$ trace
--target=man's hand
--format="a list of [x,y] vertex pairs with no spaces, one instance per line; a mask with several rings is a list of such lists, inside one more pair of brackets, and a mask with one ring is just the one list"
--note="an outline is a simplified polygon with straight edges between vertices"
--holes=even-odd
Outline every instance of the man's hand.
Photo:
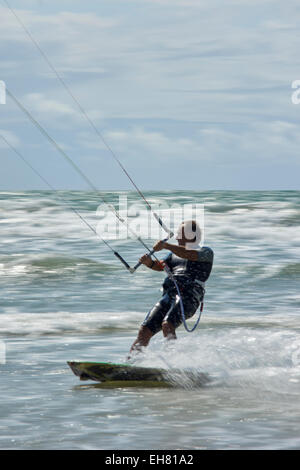
[[146,254],[142,256],[139,260],[140,263],[147,266],[148,267],[150,267],[153,263],[153,261],[151,257],[147,254]]
[[165,245],[165,242],[163,241],[159,241],[153,246],[153,250],[156,251],[162,251],[160,250],[164,249]]
[[151,256],[147,254],[144,254],[139,260],[140,263],[155,271],[163,271],[164,269],[163,265],[160,261],[156,260],[152,260]]

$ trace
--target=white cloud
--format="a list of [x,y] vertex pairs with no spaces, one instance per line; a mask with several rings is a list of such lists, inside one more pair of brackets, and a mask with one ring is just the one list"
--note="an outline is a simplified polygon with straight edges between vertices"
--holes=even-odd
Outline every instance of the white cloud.
[[[128,130],[120,130],[108,131],[104,133],[105,140],[109,142],[110,146],[117,155],[121,156],[121,159],[134,157],[139,159],[139,161],[144,161],[150,163],[149,158],[152,163],[170,159],[175,160],[179,158],[192,159],[196,157],[202,149],[198,142],[192,139],[181,137],[176,138],[166,135],[163,131],[161,132],[148,130],[140,126],[136,126]],[[88,139],[80,142],[87,148],[103,148],[100,141],[92,141]]]
[[3,149],[7,149],[8,147],[7,143],[5,142],[1,136],[2,136],[15,148],[19,147],[20,146],[20,142],[18,136],[17,138],[16,134],[12,132],[5,129],[0,129],[0,148]]
[[[33,33],[33,29],[40,34],[49,41],[56,41],[58,36],[63,38],[71,32],[75,35],[84,31],[91,34],[96,30],[110,28],[119,24],[117,18],[102,17],[96,14],[85,12],[76,13],[69,11],[59,11],[54,14],[41,14],[37,13],[33,10],[29,10],[13,8],[14,13],[21,21],[29,31]],[[24,32],[13,13],[8,8],[0,6],[0,14],[2,19],[1,30],[1,37],[7,40],[13,37],[17,40],[24,39]],[[55,34],[51,34],[54,30]],[[15,36],[19,31],[19,35]]]
[[66,117],[72,118],[75,112],[74,109],[67,105],[61,102],[51,99],[47,98],[44,94],[40,93],[30,93],[25,96],[25,102],[31,110],[35,111],[42,114],[45,113],[49,118],[49,114],[55,117]]
[[[295,27],[300,16],[295,2],[282,4],[276,0],[231,0],[227,2],[196,0],[150,0],[129,1],[126,9],[123,1],[109,2],[74,2],[51,2],[51,13],[41,6],[35,9],[34,2],[30,2],[31,10],[16,10],[35,38],[117,154],[138,163],[142,159],[145,165],[160,161],[186,160],[198,162],[201,158],[214,164],[240,164],[247,162],[296,161],[299,147],[298,126],[300,107],[291,105],[291,82],[298,78],[299,65],[298,54],[300,33]],[[91,131],[77,109],[14,18],[6,9],[0,8],[1,22],[0,38],[3,64],[2,73],[8,73],[14,82],[12,88],[16,95],[25,97],[25,104],[34,115],[52,129],[56,126],[59,130],[59,139],[66,139],[66,145],[76,143],[89,151],[102,149],[103,145]],[[0,121],[3,128],[5,121],[5,115]],[[75,12],[75,6],[84,10]],[[60,11],[68,7],[70,11]]]
[[141,127],[135,127],[127,131],[121,130],[108,132],[104,135],[118,155],[129,155],[152,164],[167,161],[185,161],[190,163],[199,161],[225,165],[234,165],[238,166],[244,164],[249,165],[258,164],[263,160],[269,164],[283,161],[291,163],[296,160],[297,150],[300,146],[300,135],[297,125],[286,122],[275,121],[266,123],[258,122],[249,124],[242,132],[239,128],[226,130],[221,127],[204,125],[193,138],[167,135],[163,132],[154,132]]
[[[118,19],[106,17],[91,13],[77,13],[61,11],[54,14],[39,14],[32,10],[26,10],[14,9],[16,14],[29,33],[47,55],[49,54],[51,58],[62,71],[64,67],[68,70],[72,70],[72,66],[85,72],[89,61],[95,59],[99,54],[99,44],[107,41],[106,31],[118,26]],[[32,61],[35,57],[40,67],[40,71],[44,69],[44,63],[37,52],[28,35],[8,8],[0,7],[1,26],[0,33],[0,40],[4,53],[10,54],[10,46],[17,43],[21,43],[17,46],[31,56]],[[89,63],[92,72],[98,72],[105,69],[96,63]],[[23,62],[22,57],[19,57],[19,62]],[[38,71],[38,64],[34,72]],[[28,73],[27,66],[24,70]],[[14,52],[18,51],[14,46]]]

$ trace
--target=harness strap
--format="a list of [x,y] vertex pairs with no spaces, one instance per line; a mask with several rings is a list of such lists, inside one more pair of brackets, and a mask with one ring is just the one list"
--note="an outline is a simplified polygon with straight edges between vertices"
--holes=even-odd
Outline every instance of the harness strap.
[[205,290],[203,285],[206,285],[202,282],[197,280],[194,282],[197,282],[203,289],[203,297],[201,303],[201,305],[199,311],[199,315],[193,327],[190,330],[186,322],[185,314],[184,309],[183,303],[179,287],[174,276],[173,275],[170,269],[164,261],[162,264],[164,269],[168,276],[173,282],[176,288],[177,292],[177,302],[179,302],[181,313],[182,320],[185,328],[187,332],[193,332],[197,327],[200,321],[202,312],[203,311],[204,303],[203,298],[204,298]]

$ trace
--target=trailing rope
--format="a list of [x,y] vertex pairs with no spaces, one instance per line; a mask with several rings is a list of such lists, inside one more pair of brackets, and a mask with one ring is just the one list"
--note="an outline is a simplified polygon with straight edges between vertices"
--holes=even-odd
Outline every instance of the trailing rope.
[[[14,16],[25,32],[37,49],[68,94],[76,104],[80,112],[84,117],[101,140],[110,153],[113,158],[130,181],[139,195],[144,201],[159,224],[168,235],[164,242],[173,237],[173,233],[163,222],[157,213],[153,211],[152,207],[142,192],[101,133],[84,109],[69,87],[53,65],[43,50],[25,25],[10,5],[7,0],[3,0],[4,3]],[[61,147],[57,143],[16,97],[7,88],[6,92],[37,128],[57,150],[73,167],[93,190],[98,192],[98,190],[88,177],[82,171]],[[71,209],[105,244],[132,274],[141,264],[139,261],[132,269],[129,265],[119,253],[115,251],[111,245],[102,237],[98,233],[75,208],[68,204]],[[195,330],[200,320],[203,307],[203,300],[202,300],[198,319],[192,329],[188,328],[186,321],[181,293],[175,278],[167,266],[165,264],[164,269],[168,276],[173,282],[175,286],[180,307],[182,320],[187,331],[191,332]],[[100,196],[105,205],[112,211],[120,222],[127,225],[129,231],[147,250],[150,256],[152,256],[158,261],[154,250],[149,248],[140,237],[131,229],[112,204],[108,203],[102,196]],[[13,151],[37,174],[50,189],[56,191],[50,183],[12,146],[2,134],[2,138]]]
[[56,190],[40,172],[35,169],[30,162],[28,162],[26,158],[5,138],[3,134],[0,134],[0,136],[7,145],[32,171],[53,191],[55,191],[56,196],[66,205],[67,204],[70,209],[75,213],[94,234],[102,240],[102,241],[113,253],[122,263],[129,271],[131,269],[127,262],[124,259],[104,238],[99,235],[94,227],[84,218],[80,212],[76,209],[67,201],[58,194]]
[[[49,59],[44,51],[12,7],[7,0],[2,0],[18,22],[26,34],[37,49],[51,70],[55,75],[65,90],[67,92],[78,108],[80,112],[100,139],[110,153],[113,158],[130,181],[137,192],[144,201],[159,224],[168,235],[168,238],[172,238],[174,234],[170,230],[164,223],[157,213],[153,211],[152,207],[142,192],[128,172],[102,134],[85,110],[70,88]],[[86,179],[85,175],[82,176]]]
[[[80,176],[85,180],[88,185],[92,190],[97,192],[99,196],[108,209],[113,212],[116,217],[121,223],[126,224],[128,230],[134,238],[135,238],[145,247],[149,253],[151,250],[142,239],[142,238],[135,233],[128,224],[128,223],[119,213],[112,204],[108,203],[103,196],[104,195],[99,194],[99,190],[97,188],[87,176],[83,172],[79,167],[50,135],[44,128],[32,115],[25,107],[13,94],[9,89],[6,89],[7,94],[14,102],[19,108],[30,120],[41,133],[50,143],[71,165]],[[120,259],[127,269],[132,270],[128,264],[123,262],[126,260],[120,258],[116,255]]]

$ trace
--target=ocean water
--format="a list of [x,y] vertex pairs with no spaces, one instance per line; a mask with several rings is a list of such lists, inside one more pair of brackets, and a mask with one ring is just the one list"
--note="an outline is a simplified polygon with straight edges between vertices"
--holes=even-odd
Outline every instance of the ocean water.
[[[199,327],[192,334],[179,327],[177,341],[166,343],[160,334],[154,337],[149,347],[136,361],[142,365],[183,368],[192,367],[207,373],[211,380],[203,387],[183,380],[173,388],[102,388],[93,382],[80,382],[67,366],[66,360],[108,361],[125,362],[127,353],[146,314],[159,297],[164,274],[152,272],[143,266],[133,275],[126,271],[103,242],[70,210],[69,205],[79,211],[94,228],[102,219],[96,211],[103,196],[118,208],[118,201],[126,196],[130,209],[140,201],[134,192],[100,193],[63,191],[0,192],[0,449],[11,449],[300,449],[300,443],[300,191],[248,192],[222,191],[202,192],[174,191],[145,193],[150,202],[162,205],[161,216],[166,217],[172,204],[176,204],[178,217],[183,204],[204,204],[205,245],[211,246],[215,254],[214,268],[207,284],[204,309]],[[137,240],[113,238],[114,214],[105,214],[111,244],[132,266],[146,250]],[[129,215],[137,228],[145,231],[148,220],[144,212],[139,218]],[[144,240],[151,246],[154,238]]]

